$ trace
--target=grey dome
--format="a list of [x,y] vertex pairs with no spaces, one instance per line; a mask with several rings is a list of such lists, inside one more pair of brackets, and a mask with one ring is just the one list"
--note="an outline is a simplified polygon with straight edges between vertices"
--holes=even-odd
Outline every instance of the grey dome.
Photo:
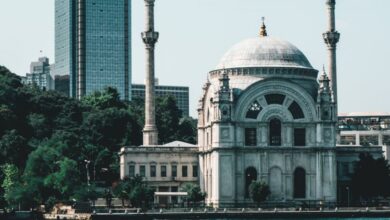
[[247,39],[235,45],[229,50],[224,55],[215,69],[243,68],[250,67],[270,67],[293,68],[313,69],[311,65],[303,53],[296,47],[289,42],[272,37],[265,36],[267,37],[259,37]]

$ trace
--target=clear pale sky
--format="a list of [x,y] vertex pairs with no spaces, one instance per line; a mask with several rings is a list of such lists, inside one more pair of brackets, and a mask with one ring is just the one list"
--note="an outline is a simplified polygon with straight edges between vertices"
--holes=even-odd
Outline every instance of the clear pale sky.
[[[156,48],[156,73],[161,85],[181,85],[190,87],[190,114],[196,117],[196,106],[201,93],[201,88],[207,77],[207,73],[215,67],[224,53],[234,44],[246,38],[257,36],[262,15],[266,17],[266,24],[269,35],[276,36],[289,41],[301,49],[315,69],[320,69],[327,63],[325,46],[323,42],[322,35],[326,28],[325,0],[156,0],[156,30],[160,32],[160,38]],[[390,73],[388,66],[390,62],[390,12],[390,0],[337,0],[336,10],[337,30],[342,34],[338,48],[338,72],[339,112],[363,111],[390,112]],[[25,75],[29,70],[29,64],[40,56],[48,56],[54,63],[54,0],[0,0],[0,63],[19,75]],[[133,0],[132,23],[132,50],[133,54],[132,81],[136,83],[143,83],[144,72],[144,48],[139,34],[143,29],[143,0]]]

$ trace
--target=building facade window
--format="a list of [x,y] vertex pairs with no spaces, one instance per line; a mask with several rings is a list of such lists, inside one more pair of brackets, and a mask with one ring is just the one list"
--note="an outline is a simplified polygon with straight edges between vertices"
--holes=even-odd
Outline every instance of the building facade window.
[[151,165],[150,168],[150,176],[152,177],[156,177],[156,165]]
[[129,177],[134,177],[135,175],[135,165],[129,165]]
[[146,169],[145,165],[140,165],[140,175],[141,177],[145,177],[146,175]]
[[245,128],[245,146],[256,146],[257,142],[256,135],[256,128]]
[[277,104],[282,105],[284,101],[285,97],[285,95],[279,94],[267,94],[269,95],[265,95],[265,99],[266,99],[268,105],[273,104]]
[[269,141],[271,146],[281,146],[281,121],[278,119],[275,118],[271,120],[269,126]]
[[356,136],[354,135],[341,135],[340,138],[340,144],[345,145],[356,145]]
[[294,119],[299,119],[304,118],[304,114],[301,108],[298,103],[294,101],[289,107],[290,108],[288,108]]
[[257,180],[257,170],[253,167],[248,167],[245,171],[245,198],[249,198],[249,191],[250,185],[252,182]]
[[193,174],[192,172],[193,176],[194,177],[198,177],[198,166],[196,165],[194,165],[192,166],[193,170]]
[[[178,203],[178,197],[176,196],[171,196],[171,203],[176,204]],[[178,192],[178,187],[176,186],[172,186],[171,188],[171,192]]]
[[252,119],[256,119],[261,111],[262,109],[262,108],[258,102],[256,101],[254,101],[249,108],[246,114],[246,118]]
[[172,170],[170,171],[172,171],[171,175],[173,176],[171,177],[177,177],[177,165],[172,165]]
[[305,128],[295,128],[294,131],[294,146],[305,146],[306,144],[306,139],[305,141],[306,135]]
[[306,198],[306,172],[303,168],[299,167],[295,169],[294,174],[294,198]]
[[188,167],[186,166],[182,166],[182,177],[187,177],[188,175]]
[[167,175],[167,167],[164,165],[161,166],[161,171],[160,176],[162,177],[166,177]]

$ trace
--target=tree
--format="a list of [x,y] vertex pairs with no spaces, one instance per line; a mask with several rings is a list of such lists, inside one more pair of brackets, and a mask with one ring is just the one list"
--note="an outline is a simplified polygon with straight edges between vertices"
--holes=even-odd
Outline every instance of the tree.
[[352,177],[351,187],[354,194],[365,200],[369,200],[375,197],[382,196],[390,196],[390,167],[387,160],[382,157],[375,160],[370,154],[366,153],[359,154],[359,160],[356,164],[355,171]]
[[197,120],[190,117],[186,117],[181,119],[180,120],[179,127],[177,133],[177,140],[178,140],[193,144],[196,144],[197,140]]
[[65,157],[61,161],[55,162],[58,164],[59,168],[57,171],[50,174],[44,179],[44,185],[49,188],[58,191],[62,198],[68,199],[74,192],[77,186],[81,183],[80,179],[80,175],[79,170],[74,168],[77,167],[77,162]]
[[75,191],[74,190],[74,195],[71,197],[77,201],[92,201],[93,205],[94,205],[99,195],[99,193],[96,188],[96,186],[92,184],[93,185],[82,184],[81,186],[77,187]]
[[90,95],[82,97],[82,103],[87,106],[98,109],[100,109],[100,110],[114,107],[117,108],[124,108],[125,104],[120,100],[120,96],[116,88],[110,87],[106,87],[102,92],[98,91],[96,91]]
[[199,186],[199,185],[191,183],[187,183],[183,185],[181,190],[184,192],[187,192],[187,196],[185,198],[187,201],[187,203],[193,202],[191,203],[196,203],[200,202],[204,200],[206,196],[206,193],[202,192]]
[[155,190],[148,186],[141,176],[137,175],[136,176],[129,179],[130,183],[130,190],[129,195],[128,197],[133,207],[143,207],[148,206],[150,201],[153,201],[154,191]]
[[160,97],[156,98],[156,122],[158,133],[159,143],[164,144],[173,141],[177,138],[177,132],[179,129],[179,121],[182,115],[181,111],[177,107],[175,99],[173,96],[167,96],[165,97]]
[[258,205],[262,202],[265,201],[268,196],[269,196],[270,192],[269,186],[266,183],[262,182],[258,182],[254,181],[250,184],[249,189],[249,190],[251,197],[255,203],[256,202]]
[[1,137],[0,142],[0,158],[3,164],[4,163],[8,163],[17,165],[19,168],[23,168],[28,154],[30,150],[24,137],[19,134],[17,130],[12,129],[5,132],[5,134]]
[[11,164],[6,164],[1,167],[1,170],[4,176],[3,179],[1,186],[3,188],[4,192],[4,197],[8,202],[12,201],[11,194],[12,189],[19,183],[19,170],[15,165]]

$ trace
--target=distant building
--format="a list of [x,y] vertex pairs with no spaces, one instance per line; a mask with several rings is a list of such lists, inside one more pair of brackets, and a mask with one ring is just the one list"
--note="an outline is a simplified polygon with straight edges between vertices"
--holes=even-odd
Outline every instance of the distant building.
[[351,145],[374,146],[381,146],[384,152],[385,159],[390,159],[390,113],[372,112],[365,112],[361,113],[349,113],[339,114],[338,118],[340,134],[340,145]]
[[53,90],[54,88],[54,84],[52,76],[50,74],[50,68],[49,59],[46,57],[40,57],[37,61],[31,62],[30,67],[30,73],[26,73],[26,74],[25,78],[22,78],[22,83],[26,84],[27,85],[35,85],[39,87],[40,89],[45,90]]
[[[175,195],[185,183],[198,183],[199,170],[198,157],[198,146],[179,141],[175,141],[164,145],[154,146],[152,152],[150,147],[146,146],[140,147],[126,147],[122,148],[119,154],[121,163],[120,175],[122,179],[127,176],[132,177],[139,175],[145,178],[150,186],[156,188],[157,192],[171,193],[171,195],[161,196],[157,198],[154,202],[164,206],[168,204],[176,204],[183,201]],[[180,154],[180,157],[172,157],[172,154]]]
[[97,91],[103,90],[106,86],[115,87],[119,92],[121,99],[129,100],[131,89],[131,0],[117,0],[113,1],[101,0],[88,1],[82,0],[55,0],[55,75],[70,75],[70,96],[79,98]]
[[[170,95],[174,96],[176,100],[178,108],[182,111],[182,115],[185,116],[189,116],[189,87],[179,86],[168,86],[158,85],[158,83],[156,83],[155,90],[155,95],[158,97],[162,97]],[[137,97],[140,98],[144,99],[145,97],[145,85],[141,84],[132,84],[132,99]],[[158,82],[157,80],[154,82]]]
[[54,81],[55,87],[54,85],[55,90],[64,94],[67,96],[69,96],[69,75],[56,75],[54,79]]

